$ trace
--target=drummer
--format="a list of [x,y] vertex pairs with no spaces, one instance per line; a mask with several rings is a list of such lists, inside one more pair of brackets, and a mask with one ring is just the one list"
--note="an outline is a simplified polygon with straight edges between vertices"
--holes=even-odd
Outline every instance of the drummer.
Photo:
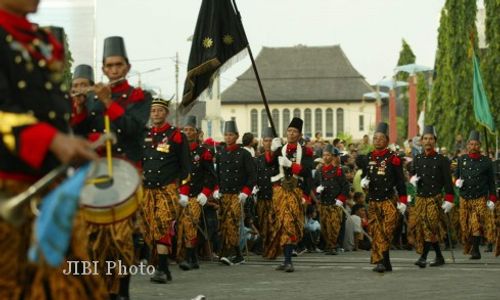
[[158,257],[158,266],[150,281],[156,283],[166,283],[172,279],[168,266],[167,255],[172,253],[172,239],[174,235],[173,223],[179,215],[180,207],[186,207],[189,200],[190,153],[186,136],[177,128],[167,123],[167,117],[169,113],[169,102],[162,99],[155,99],[152,103],[150,116],[152,127],[147,135],[144,145],[143,170],[145,192],[141,209],[143,230],[146,242],[150,248],[157,251]]
[[[65,86],[62,81],[64,69],[64,51],[61,40],[56,40],[54,35],[29,22],[27,15],[36,11],[39,1],[23,0],[10,1],[0,0],[0,99],[0,200],[1,204],[29,188],[32,183],[59,165],[96,158],[88,142],[83,139],[72,137],[68,132],[70,112],[68,104],[64,97]],[[27,261],[28,248],[33,237],[33,213],[26,207],[21,207],[22,216],[16,216],[16,220],[25,219],[23,224],[15,226],[0,218],[0,299],[107,299],[106,291],[99,277],[92,276],[64,275],[62,270],[67,266],[65,262],[61,268],[52,268],[43,261],[35,265]],[[84,225],[80,217],[74,219],[70,247],[66,254],[67,260],[89,261],[86,249]]]
[[[90,107],[85,107],[83,102],[78,102],[75,111],[79,112],[72,117],[73,130],[78,134],[88,137],[91,141],[97,140],[104,131],[104,115],[108,116],[111,122],[111,130],[116,133],[117,143],[113,145],[113,155],[124,158],[139,166],[142,155],[142,147],[143,137],[145,133],[144,129],[148,120],[151,103],[151,95],[140,88],[132,87],[125,78],[131,68],[126,51],[123,37],[114,36],[105,38],[103,56],[103,72],[111,84],[97,83],[93,89],[97,98]],[[128,267],[134,263],[133,224],[133,219],[127,219],[106,225],[89,224],[89,247],[91,258],[99,262],[101,268],[106,267],[106,261],[114,261]],[[116,268],[111,276],[104,275],[106,270],[98,272],[103,275],[107,283],[108,290],[111,298],[129,299],[129,293],[130,275],[120,274]]]

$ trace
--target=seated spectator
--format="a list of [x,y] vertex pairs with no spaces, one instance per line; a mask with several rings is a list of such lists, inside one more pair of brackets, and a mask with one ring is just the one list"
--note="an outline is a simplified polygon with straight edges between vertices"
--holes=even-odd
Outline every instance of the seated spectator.
[[317,220],[318,218],[316,207],[312,205],[307,206],[306,214],[305,229],[304,234],[303,243],[305,247],[308,252],[322,252],[318,247],[320,241],[321,233],[321,226],[319,221]]
[[367,214],[365,206],[360,204],[357,204],[353,206],[351,213],[351,218],[353,222],[354,226],[354,251],[359,249],[366,250],[370,250],[371,246],[370,240],[368,238],[363,232],[368,232],[368,221]]

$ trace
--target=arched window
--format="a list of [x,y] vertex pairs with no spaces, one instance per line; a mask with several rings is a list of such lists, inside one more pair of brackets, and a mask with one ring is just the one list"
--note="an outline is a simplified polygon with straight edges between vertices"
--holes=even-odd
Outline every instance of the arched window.
[[333,137],[334,133],[333,113],[333,110],[330,108],[326,109],[326,137]]
[[271,113],[272,114],[272,118],[276,131],[277,134],[279,134],[280,130],[280,121],[279,110],[277,109],[273,109]]
[[312,116],[311,109],[305,109],[304,114],[304,134],[310,137],[312,136]]
[[261,133],[263,129],[269,126],[268,117],[265,109],[262,109],[261,112]]
[[250,126],[252,134],[257,137],[258,135],[258,113],[257,109],[252,109],[251,111],[250,122],[251,122]]
[[341,134],[339,133],[344,133],[344,111],[342,108],[338,108],[336,112],[337,124],[337,135]]
[[297,109],[294,109],[293,113],[293,117],[301,118],[301,113],[300,109],[296,108]]
[[322,136],[323,135],[323,131],[322,122],[323,122],[322,117],[322,109],[318,108],[315,111],[315,133],[318,132],[320,132]]
[[290,119],[290,110],[288,109],[284,109],[283,112],[282,126],[283,132],[283,136],[286,136],[286,132],[289,124],[291,120]]
[[363,115],[359,115],[359,131],[364,131],[364,117]]

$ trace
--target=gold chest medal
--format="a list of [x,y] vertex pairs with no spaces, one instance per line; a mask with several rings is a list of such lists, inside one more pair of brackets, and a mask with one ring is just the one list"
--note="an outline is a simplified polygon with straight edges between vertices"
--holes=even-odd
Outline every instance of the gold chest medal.
[[171,152],[170,151],[170,145],[168,143],[168,139],[166,136],[162,141],[162,142],[157,145],[156,150],[160,152],[167,153]]
[[384,159],[380,164],[380,166],[378,168],[377,175],[385,175],[385,171],[387,166],[386,167],[386,162]]

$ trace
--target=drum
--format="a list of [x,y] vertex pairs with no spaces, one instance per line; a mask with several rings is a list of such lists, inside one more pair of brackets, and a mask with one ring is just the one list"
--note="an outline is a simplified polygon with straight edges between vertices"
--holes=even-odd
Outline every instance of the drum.
[[99,224],[110,224],[128,218],[138,209],[142,196],[142,191],[141,178],[136,168],[130,163],[123,159],[117,158],[112,159],[113,176],[109,179],[108,172],[107,158],[102,158],[92,164],[86,185],[82,190],[82,195],[80,201],[85,219],[90,223]]

